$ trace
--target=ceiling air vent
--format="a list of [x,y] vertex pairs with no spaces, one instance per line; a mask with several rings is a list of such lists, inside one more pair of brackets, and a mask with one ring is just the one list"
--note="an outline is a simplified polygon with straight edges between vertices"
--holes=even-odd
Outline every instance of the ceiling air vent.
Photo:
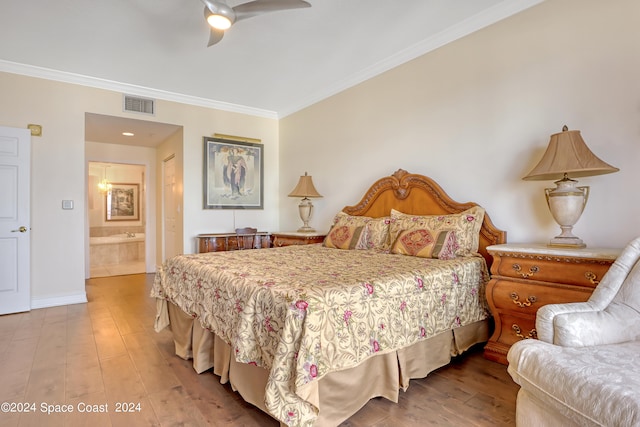
[[128,95],[124,95],[123,101],[124,105],[124,111],[129,112],[134,112],[147,114],[151,115],[155,115],[155,100]]

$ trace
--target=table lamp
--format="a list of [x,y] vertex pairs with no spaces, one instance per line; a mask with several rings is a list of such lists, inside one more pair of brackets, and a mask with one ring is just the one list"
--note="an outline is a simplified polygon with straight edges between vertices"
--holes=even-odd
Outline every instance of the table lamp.
[[578,182],[570,177],[582,177],[606,174],[619,171],[619,169],[607,164],[590,151],[578,130],[568,130],[567,126],[564,126],[561,133],[552,134],[548,147],[541,160],[523,180],[555,180],[556,189],[550,188],[545,189],[546,200],[552,215],[561,228],[561,234],[550,240],[548,246],[554,246],[574,248],[582,248],[586,247],[583,241],[572,233],[572,228],[579,219],[588,200],[589,186],[577,186]]
[[288,196],[291,197],[303,197],[299,205],[299,213],[300,217],[303,222],[303,226],[297,232],[316,232],[313,228],[308,225],[309,221],[312,215],[313,207],[310,198],[322,197],[316,190],[312,181],[312,177],[305,172],[305,175],[300,177],[299,181],[294,189]]

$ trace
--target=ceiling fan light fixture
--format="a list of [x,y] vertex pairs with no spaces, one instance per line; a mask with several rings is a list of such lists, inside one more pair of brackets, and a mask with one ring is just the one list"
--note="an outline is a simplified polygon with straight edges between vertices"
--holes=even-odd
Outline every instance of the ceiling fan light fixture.
[[211,14],[207,19],[207,21],[211,27],[221,30],[225,30],[231,27],[232,23],[230,19],[223,15]]
[[231,27],[236,18],[234,10],[226,4],[210,1],[206,1],[205,17],[208,23],[213,28],[221,30],[225,30]]
[[201,0],[204,4],[204,16],[210,28],[207,47],[211,46],[221,41],[224,36],[226,30],[230,28],[237,20],[244,20],[265,13],[298,8],[311,7],[309,2],[302,0],[253,0],[230,7],[225,0]]

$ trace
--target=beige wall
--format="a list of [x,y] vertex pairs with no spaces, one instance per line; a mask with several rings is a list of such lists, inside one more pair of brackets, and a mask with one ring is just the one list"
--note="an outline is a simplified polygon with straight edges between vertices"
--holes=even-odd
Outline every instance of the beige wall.
[[[374,180],[401,168],[433,177],[456,201],[476,201],[485,207],[497,226],[508,231],[509,242],[545,242],[560,232],[548,211],[542,190],[553,182],[521,180],[541,157],[552,133],[559,132],[564,124],[580,131],[593,153],[622,170],[618,173],[580,179],[580,184],[591,186],[591,197],[575,231],[590,246],[621,246],[640,233],[640,198],[634,184],[640,181],[640,129],[638,117],[640,106],[640,1],[556,0],[548,1],[425,55],[359,85],[280,120],[280,164],[289,166],[280,169],[280,195],[292,190],[299,175],[308,170],[323,198],[314,200],[316,211],[310,225],[325,230],[334,214],[344,206],[357,203]],[[282,200],[280,228],[293,228],[299,223],[295,200]]]
[[[86,112],[139,119],[140,115],[122,112],[122,93],[7,73],[0,73],[0,125],[24,129],[30,123],[41,124],[43,131],[42,137],[32,137],[31,218],[31,276],[32,304],[39,307],[80,301],[84,298],[85,254],[88,250],[86,200],[87,161],[112,161],[138,163],[147,156],[113,144],[95,144],[90,150],[91,156],[86,157],[84,124]],[[184,227],[181,231],[183,252],[193,252],[195,248],[194,236],[199,233],[231,230],[233,226],[233,211],[202,210],[202,167],[203,137],[218,133],[260,138],[265,146],[265,209],[261,211],[247,211],[236,214],[235,222],[239,224],[254,224],[263,229],[277,228],[278,214],[278,124],[277,120],[158,100],[156,117],[143,119],[183,126],[182,140],[179,144],[180,154],[184,161],[184,175],[180,177],[183,190]],[[61,200],[74,200],[74,210],[61,210]],[[155,189],[153,197],[149,206],[157,206]],[[148,259],[156,259],[156,243],[150,245],[155,254]],[[159,162],[152,160],[154,177]]]
[[[400,168],[434,177],[456,201],[476,201],[486,207],[496,225],[508,231],[510,241],[544,242],[559,231],[547,210],[542,190],[551,182],[525,182],[521,180],[542,155],[551,133],[558,132],[564,124],[580,130],[592,150],[607,162],[622,169],[619,173],[580,179],[581,184],[591,186],[591,198],[575,232],[591,246],[621,246],[640,233],[640,198],[632,185],[640,181],[640,129],[638,118],[640,103],[640,2],[633,0],[550,0],[280,120],[263,118],[159,100],[154,120],[183,126],[180,140],[169,141],[155,151],[154,175],[161,173],[161,161],[174,150],[182,168],[180,185],[184,218],[181,241],[184,253],[195,252],[195,234],[230,230],[235,226],[253,225],[265,230],[289,230],[298,228],[297,199],[286,197],[305,170],[313,176],[317,189],[325,198],[314,200],[317,209],[311,225],[322,230],[342,206],[356,203],[374,180]],[[135,118],[140,116],[121,112],[122,93],[0,72],[0,125],[23,128],[32,122],[43,126],[43,137],[32,137],[32,298],[39,304],[84,296],[86,237],[86,161],[128,161],[129,154],[119,153],[87,159],[84,136],[85,112]],[[217,133],[260,138],[265,146],[265,210],[255,211],[202,210],[202,137]],[[61,200],[75,200],[75,210],[61,210]],[[153,204],[159,213],[159,189],[155,187]]]

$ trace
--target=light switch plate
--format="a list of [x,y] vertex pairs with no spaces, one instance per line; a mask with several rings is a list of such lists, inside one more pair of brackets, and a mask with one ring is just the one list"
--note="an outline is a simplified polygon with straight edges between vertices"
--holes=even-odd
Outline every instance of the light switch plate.
[[63,200],[62,203],[62,209],[67,210],[71,210],[74,208],[74,204],[73,200]]

